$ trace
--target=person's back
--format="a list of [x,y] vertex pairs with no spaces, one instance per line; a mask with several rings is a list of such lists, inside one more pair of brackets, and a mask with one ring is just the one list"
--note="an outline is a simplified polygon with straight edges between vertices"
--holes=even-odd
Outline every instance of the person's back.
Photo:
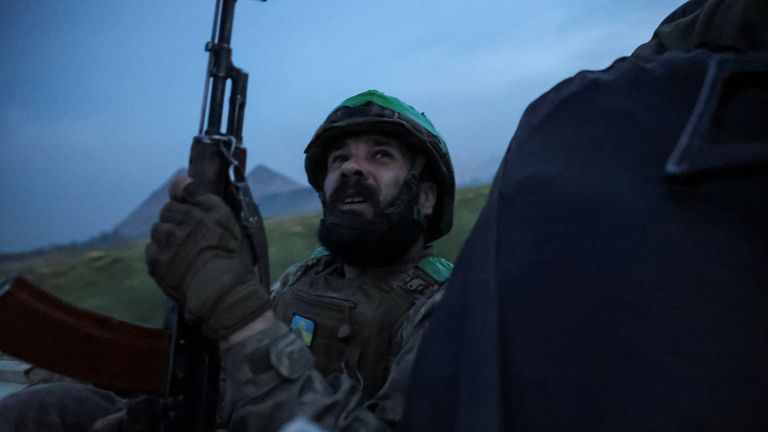
[[690,3],[659,29],[650,43],[603,71],[581,73],[555,87],[528,108],[510,145],[476,229],[461,252],[442,306],[436,312],[414,368],[406,415],[407,430],[766,430],[768,426],[768,343],[768,92],[768,5],[759,1]]

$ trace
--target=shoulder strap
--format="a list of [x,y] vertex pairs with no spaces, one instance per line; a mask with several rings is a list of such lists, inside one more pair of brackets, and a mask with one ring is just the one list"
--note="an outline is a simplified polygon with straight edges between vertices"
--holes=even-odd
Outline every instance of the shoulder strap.
[[423,259],[414,267],[404,272],[394,283],[406,292],[419,297],[432,293],[438,290],[449,277],[453,266],[451,262],[443,258],[435,256],[428,256]]

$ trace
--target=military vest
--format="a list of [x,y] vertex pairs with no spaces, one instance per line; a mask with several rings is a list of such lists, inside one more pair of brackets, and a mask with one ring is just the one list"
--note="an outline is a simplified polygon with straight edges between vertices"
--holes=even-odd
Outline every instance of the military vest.
[[341,273],[341,264],[326,254],[310,259],[288,283],[278,292],[273,300],[273,308],[278,318],[299,332],[315,357],[315,367],[326,377],[340,372],[363,379],[363,393],[367,397],[374,395],[384,384],[392,361],[401,349],[397,337],[406,316],[412,307],[438,290],[449,275],[452,267],[451,263],[439,257],[429,256],[409,267],[376,277],[345,278]]

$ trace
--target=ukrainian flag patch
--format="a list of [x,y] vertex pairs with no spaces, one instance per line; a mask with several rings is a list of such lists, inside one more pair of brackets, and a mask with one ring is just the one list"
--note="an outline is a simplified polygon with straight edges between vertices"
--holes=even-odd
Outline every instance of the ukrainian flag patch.
[[311,319],[295,314],[294,314],[291,321],[290,326],[291,330],[298,330],[303,340],[307,346],[311,346],[312,341],[315,328],[315,323]]

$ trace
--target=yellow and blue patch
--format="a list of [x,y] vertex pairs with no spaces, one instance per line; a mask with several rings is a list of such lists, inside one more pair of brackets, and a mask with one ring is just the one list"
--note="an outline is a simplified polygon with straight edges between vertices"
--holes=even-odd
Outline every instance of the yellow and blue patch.
[[302,338],[307,346],[311,346],[314,332],[315,328],[315,323],[311,319],[295,314],[294,314],[291,320],[290,327],[294,330],[298,330]]

